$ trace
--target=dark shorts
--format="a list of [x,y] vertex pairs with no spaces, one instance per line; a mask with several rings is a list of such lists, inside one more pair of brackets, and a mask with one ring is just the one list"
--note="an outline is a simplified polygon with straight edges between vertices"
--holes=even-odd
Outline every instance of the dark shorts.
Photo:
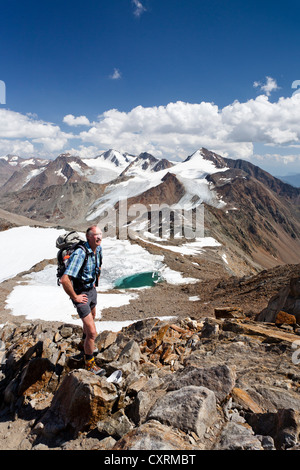
[[72,300],[72,301],[74,305],[77,310],[78,314],[81,319],[87,316],[91,311],[97,304],[97,292],[95,288],[92,288],[92,289],[82,292],[82,294],[86,294],[88,297],[88,302],[86,303],[79,303]]

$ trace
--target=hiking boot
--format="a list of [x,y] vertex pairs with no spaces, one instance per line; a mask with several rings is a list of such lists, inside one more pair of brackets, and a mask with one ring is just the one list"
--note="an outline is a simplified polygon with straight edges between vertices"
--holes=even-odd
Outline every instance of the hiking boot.
[[91,360],[86,360],[85,363],[85,369],[91,372],[96,375],[102,376],[105,375],[106,371],[97,366],[93,357]]

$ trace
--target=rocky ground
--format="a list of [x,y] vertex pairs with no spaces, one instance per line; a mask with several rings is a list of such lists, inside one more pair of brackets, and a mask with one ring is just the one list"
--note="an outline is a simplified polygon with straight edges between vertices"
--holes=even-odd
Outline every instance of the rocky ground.
[[[0,450],[104,450],[109,451],[142,449],[198,451],[215,449],[252,450],[299,449],[300,403],[299,395],[300,377],[298,364],[299,330],[298,325],[255,322],[255,315],[266,307],[270,298],[300,274],[300,265],[280,266],[249,277],[237,278],[223,271],[216,280],[214,264],[206,264],[205,277],[200,262],[196,268],[201,274],[196,283],[177,286],[162,284],[139,292],[139,298],[119,309],[105,309],[102,314],[104,320],[140,319],[140,321],[118,333],[106,332],[98,336],[96,361],[105,371],[105,376],[98,378],[83,370],[78,348],[82,329],[74,325],[46,322],[29,322],[23,318],[11,316],[9,311],[1,310],[0,323],[8,322],[1,332],[2,365],[0,381],[1,410],[0,419]],[[178,262],[187,277],[195,277],[195,265],[174,256],[167,258],[170,267],[178,269]],[[22,275],[1,284],[0,292],[2,304],[15,283],[24,281]],[[122,382],[112,383],[107,380],[114,371],[122,371]],[[166,324],[152,317],[173,314],[175,319]],[[35,266],[35,270],[43,269],[46,262]],[[193,296],[199,296],[201,300],[189,301]]]
[[[202,321],[186,319],[171,323],[161,322],[156,319],[143,320],[123,329],[120,333],[104,332],[98,335],[96,361],[105,371],[105,375],[99,378],[82,369],[83,363],[78,354],[78,343],[80,339],[80,329],[73,325],[42,323],[23,323],[17,327],[8,323],[0,333],[5,347],[0,386],[1,400],[0,449],[19,450],[174,450],[187,452],[205,450],[299,450],[300,416],[298,349],[294,347],[300,336],[289,327],[279,328],[274,325],[258,323],[244,318],[207,318]],[[122,373],[121,380],[113,382],[112,375],[117,371]]]
[[[293,324],[260,323],[255,320],[257,314],[267,307],[269,300],[282,288],[289,285],[291,278],[300,276],[300,265],[283,265],[239,278],[217,260],[216,251],[202,256],[184,257],[171,252],[163,252],[166,265],[197,281],[179,285],[161,283],[152,288],[139,290],[139,297],[121,308],[109,308],[102,311],[102,320],[141,320],[117,333],[102,333],[97,339],[98,353],[95,359],[105,371],[105,377],[96,378],[82,369],[82,359],[75,360],[82,329],[71,325],[41,321],[29,323],[25,318],[12,316],[10,311],[4,308],[6,298],[17,283],[24,282],[24,272],[0,284],[0,324],[7,323],[0,331],[0,350],[2,367],[0,373],[0,450],[92,450],[175,449],[188,451],[218,449],[254,450],[279,449],[298,449],[300,400],[299,395],[300,378],[298,361],[299,329]],[[108,383],[107,378],[116,370],[122,371],[121,383]],[[38,271],[55,260],[47,260],[33,267],[31,271]],[[155,317],[174,316],[173,320],[168,323],[159,322]]]

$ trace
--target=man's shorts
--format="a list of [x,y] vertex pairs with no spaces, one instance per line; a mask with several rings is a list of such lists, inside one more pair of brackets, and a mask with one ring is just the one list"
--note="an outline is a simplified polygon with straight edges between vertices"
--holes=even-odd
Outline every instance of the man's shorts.
[[85,291],[84,291],[80,294],[86,294],[88,297],[88,301],[85,303],[79,303],[72,300],[72,301],[74,305],[77,310],[79,317],[82,319],[88,315],[91,311],[97,304],[97,292],[95,288],[93,287],[92,289]]

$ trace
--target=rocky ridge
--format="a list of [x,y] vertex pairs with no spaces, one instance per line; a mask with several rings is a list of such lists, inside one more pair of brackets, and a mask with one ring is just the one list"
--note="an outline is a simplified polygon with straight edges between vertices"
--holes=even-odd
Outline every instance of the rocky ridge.
[[300,413],[299,384],[299,329],[288,325],[256,322],[245,316],[240,309],[217,309],[214,318],[207,317],[199,321],[188,318],[166,323],[153,318],[138,321],[118,332],[104,331],[97,336],[95,360],[105,371],[105,376],[98,377],[83,369],[83,360],[79,350],[82,329],[74,325],[42,322],[23,323],[18,326],[8,322],[1,331],[2,360],[0,389],[1,403],[0,444],[2,448],[18,450],[180,450],[188,451],[209,450],[283,450],[299,448]]

